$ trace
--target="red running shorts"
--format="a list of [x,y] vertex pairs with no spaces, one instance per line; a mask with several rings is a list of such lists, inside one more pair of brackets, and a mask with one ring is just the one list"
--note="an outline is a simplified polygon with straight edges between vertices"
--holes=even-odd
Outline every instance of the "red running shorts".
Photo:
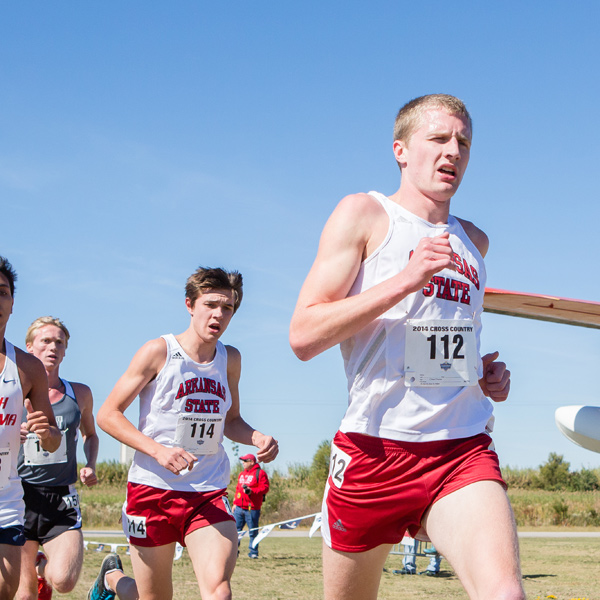
[[384,544],[399,543],[407,530],[413,538],[421,527],[421,521],[428,508],[437,500],[467,485],[484,480],[496,481],[506,488],[499,466],[497,454],[488,448],[493,441],[486,433],[463,439],[426,442],[403,442],[355,433],[337,432],[332,445],[331,466],[323,502],[322,519],[322,534],[327,545],[336,550],[346,552],[362,552]]
[[166,490],[141,484],[127,483],[127,498],[123,513],[123,530],[134,546],[153,547],[178,542],[185,547],[185,537],[194,530],[228,520],[235,521],[228,501],[226,489],[204,492]]

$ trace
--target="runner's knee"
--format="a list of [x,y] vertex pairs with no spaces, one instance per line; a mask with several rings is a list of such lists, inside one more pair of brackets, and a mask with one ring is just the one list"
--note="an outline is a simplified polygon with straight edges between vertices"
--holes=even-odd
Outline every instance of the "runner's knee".
[[231,586],[229,581],[222,581],[216,588],[210,596],[210,600],[231,600],[232,598]]
[[21,579],[19,584],[19,588],[15,597],[16,600],[38,600],[38,593],[37,576],[34,569],[32,576],[28,577],[23,577],[23,566],[22,568],[21,575]]
[[14,582],[15,581],[5,581],[0,583],[0,600],[12,600],[17,592],[18,585],[18,581]]
[[52,572],[52,575],[48,578],[49,582],[52,587],[57,593],[62,594],[68,593],[72,591],[75,587],[77,583],[78,579],[78,574],[65,573],[58,576],[55,576]]
[[484,590],[478,597],[483,600],[487,600],[492,597],[496,600],[527,600],[520,580],[510,580],[512,581],[505,582],[493,589]]
[[231,556],[227,559],[227,563],[223,564],[220,560],[209,563],[206,561],[206,569],[196,567],[197,561],[194,565],[194,569],[202,600],[229,600],[232,598],[231,585],[230,581],[235,563],[237,551],[234,549]]
[[510,585],[506,587],[502,596],[497,596],[502,600],[526,600],[526,596],[524,592],[523,588],[520,582],[515,582]]

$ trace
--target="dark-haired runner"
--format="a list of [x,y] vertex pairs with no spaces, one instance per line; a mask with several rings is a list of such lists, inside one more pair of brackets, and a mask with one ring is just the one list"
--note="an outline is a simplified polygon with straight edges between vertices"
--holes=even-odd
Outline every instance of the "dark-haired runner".
[[[223,435],[239,443],[256,446],[259,459],[264,462],[271,462],[278,453],[277,441],[249,426],[240,415],[238,386],[241,370],[241,357],[238,350],[219,341],[242,300],[242,279],[239,273],[229,273],[220,269],[198,269],[187,281],[185,303],[191,318],[189,328],[179,336],[167,335],[147,343],[139,350],[98,413],[98,423],[107,433],[136,450],[129,476],[126,507],[123,522],[132,546],[132,564],[139,594],[145,600],[167,600],[172,598],[172,564],[176,541],[188,547],[203,600],[215,599],[223,600],[231,597],[230,581],[237,555],[237,532],[226,492],[230,477],[229,461],[222,445]],[[140,400],[139,429],[126,419],[123,413],[139,394]],[[90,596],[93,600],[101,596],[92,592]]]
[[29,432],[36,434],[40,447],[49,452],[57,450],[61,440],[48,398],[48,386],[44,367],[38,359],[12,345],[5,337],[6,327],[13,308],[16,273],[7,259],[0,256],[0,599],[11,599],[15,596],[19,583],[21,555],[21,547],[25,542],[23,530],[24,506],[22,484],[17,472],[17,463],[21,442],[21,424],[24,407],[27,413],[26,427]]

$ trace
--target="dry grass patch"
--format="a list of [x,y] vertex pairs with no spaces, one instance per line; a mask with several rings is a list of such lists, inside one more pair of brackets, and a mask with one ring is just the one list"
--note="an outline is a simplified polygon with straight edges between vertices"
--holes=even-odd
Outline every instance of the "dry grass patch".
[[530,527],[564,526],[569,527],[600,527],[600,492],[561,492],[541,490],[521,489],[509,489],[509,495],[518,525]]
[[[289,538],[269,537],[260,544],[261,559],[257,560],[247,559],[243,547],[232,582],[235,600],[321,600],[323,595],[321,573],[321,540],[317,538]],[[527,538],[521,540],[522,563],[525,589],[530,600],[544,600],[552,596],[559,600],[585,599],[600,600],[600,538],[586,538],[546,539]],[[396,600],[467,599],[462,587],[446,561],[442,561],[442,571],[439,577],[392,575],[391,570],[401,568],[401,556],[390,556],[386,565],[388,572],[383,573],[379,596],[379,600]],[[199,600],[198,589],[188,555],[185,551],[182,559],[176,562],[173,569],[175,600]],[[60,597],[66,600],[83,600],[96,576],[105,553],[86,551],[82,577],[74,592]],[[130,558],[122,555],[126,574],[132,575]],[[417,569],[425,570],[427,559],[418,558]],[[104,541],[115,543],[118,539],[112,538]]]

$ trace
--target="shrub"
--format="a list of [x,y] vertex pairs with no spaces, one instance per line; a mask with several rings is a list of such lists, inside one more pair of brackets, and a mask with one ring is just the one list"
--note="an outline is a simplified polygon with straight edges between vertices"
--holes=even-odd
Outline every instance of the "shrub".
[[600,489],[600,484],[598,478],[594,472],[594,471],[584,468],[583,468],[578,472],[571,473],[570,489],[574,491],[595,491]]
[[288,472],[289,478],[293,481],[293,485],[299,487],[304,487],[308,482],[310,477],[311,471],[310,467],[308,465],[299,463],[294,463],[288,466]]
[[547,461],[537,469],[527,468],[522,469],[505,466],[501,469],[503,476],[510,489],[536,489],[554,491],[600,491],[600,469],[589,469],[583,468],[579,471],[569,472],[570,463],[564,461],[563,456],[551,452]]
[[569,489],[571,475],[569,471],[570,463],[564,461],[563,456],[552,452],[549,456],[548,461],[544,464],[540,466],[539,475],[540,482],[543,489],[550,490]]
[[553,521],[555,525],[566,525],[568,520],[569,507],[562,499],[558,499],[552,504],[552,508],[554,512],[554,517]]
[[502,475],[509,488],[517,488],[522,489],[535,488],[539,487],[539,478],[536,470],[529,468],[524,469],[512,468],[510,466],[502,467]]
[[329,468],[331,449],[331,444],[327,439],[320,444],[315,453],[310,469],[310,473],[308,481],[308,487],[313,491],[320,496],[322,496],[324,491],[329,472]]

